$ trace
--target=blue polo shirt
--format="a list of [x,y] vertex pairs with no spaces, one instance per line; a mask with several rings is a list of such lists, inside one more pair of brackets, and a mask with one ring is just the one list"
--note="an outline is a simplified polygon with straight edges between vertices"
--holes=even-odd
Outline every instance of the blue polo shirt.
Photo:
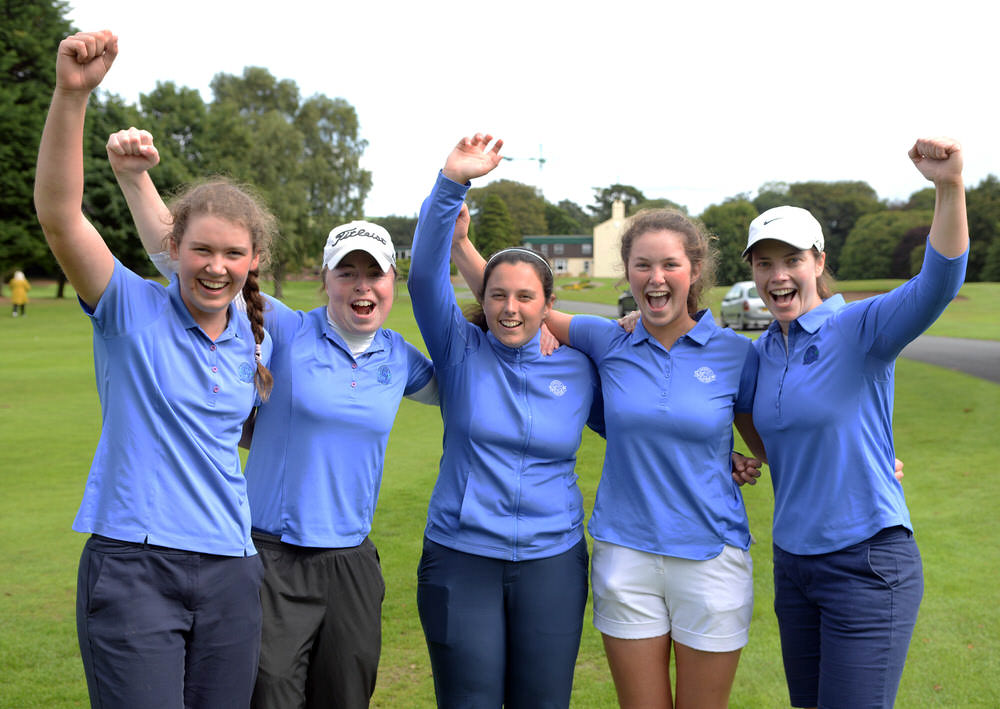
[[467,188],[441,175],[422,208],[414,241],[408,283],[415,316],[434,364],[440,392],[444,434],[439,474],[429,503],[426,537],[458,551],[516,561],[554,556],[573,547],[583,537],[583,498],[576,482],[575,463],[583,426],[593,414],[594,425],[600,429],[600,400],[594,367],[581,352],[563,347],[547,358],[540,355],[538,334],[519,349],[505,346],[492,335],[467,321],[457,305],[449,274],[449,256],[453,229]]
[[695,326],[668,350],[646,331],[640,319],[633,333],[626,333],[616,322],[595,316],[574,316],[571,321],[570,344],[589,355],[599,371],[604,399],[607,445],[602,474],[588,531],[596,539],[652,553],[695,560],[715,558],[726,545],[748,550],[750,543],[748,520],[740,490],[731,475],[732,428],[734,412],[748,412],[752,406],[756,358],[750,339],[717,326],[709,310],[697,314]]
[[424,388],[434,373],[430,361],[397,333],[379,328],[369,348],[355,358],[342,338],[329,326],[325,305],[308,312],[294,311],[270,297],[264,323],[275,344],[270,367],[276,381],[269,400],[259,408],[246,473],[254,527],[281,537],[284,542],[300,546],[334,548],[358,546],[369,534],[382,478],[387,440],[402,397]]
[[[244,422],[256,400],[254,340],[248,320],[231,305],[225,330],[214,342],[199,328],[181,298],[176,277],[165,287],[137,276],[116,260],[112,277],[95,310],[83,309],[92,317],[96,382],[102,409],[102,431],[74,527],[75,531],[100,534],[111,538],[218,555],[241,556],[256,553],[250,538],[250,513],[237,446]],[[262,347],[265,363],[270,355],[270,339]]]
[[912,528],[901,485],[894,477],[894,448],[892,426],[895,360],[904,347],[930,326],[958,292],[963,281],[968,253],[952,260],[941,256],[927,243],[923,268],[915,278],[885,294],[848,304],[837,294],[789,324],[787,349],[777,322],[755,343],[760,359],[753,419],[767,449],[775,497],[773,542],[783,550],[797,554],[820,554],[839,550],[868,538],[884,528],[899,525]]

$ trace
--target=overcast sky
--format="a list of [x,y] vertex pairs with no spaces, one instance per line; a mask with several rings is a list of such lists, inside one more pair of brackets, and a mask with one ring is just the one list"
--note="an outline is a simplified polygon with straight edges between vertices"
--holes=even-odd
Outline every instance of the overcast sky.
[[922,0],[700,2],[508,0],[504,3],[396,0],[328,1],[186,0],[149,4],[129,0],[70,0],[70,18],[80,30],[111,28],[120,37],[120,54],[103,87],[133,102],[163,80],[198,89],[210,101],[209,81],[218,72],[241,74],[246,66],[264,66],[277,78],[295,80],[303,96],[319,93],[348,100],[358,112],[362,136],[369,144],[362,163],[374,175],[365,213],[374,216],[415,214],[451,146],[463,135],[481,131],[504,137],[507,160],[490,175],[537,185],[551,202],[569,198],[584,207],[592,203],[593,189],[619,182],[636,186],[649,198],[666,197],[699,213],[707,206],[770,181],[865,180],[884,198],[902,199],[925,186],[905,154],[918,135],[951,135],[964,143],[967,186],[1000,171],[997,29],[1000,10],[993,2],[926,2]]

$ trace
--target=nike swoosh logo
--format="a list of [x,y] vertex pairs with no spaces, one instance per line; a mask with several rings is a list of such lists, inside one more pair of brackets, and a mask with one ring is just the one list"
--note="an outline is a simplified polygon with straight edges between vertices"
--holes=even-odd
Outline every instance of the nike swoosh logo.
[[781,219],[783,217],[776,217],[778,218],[773,218],[769,220],[765,220],[763,223],[763,225],[765,225],[769,224],[774,221]]

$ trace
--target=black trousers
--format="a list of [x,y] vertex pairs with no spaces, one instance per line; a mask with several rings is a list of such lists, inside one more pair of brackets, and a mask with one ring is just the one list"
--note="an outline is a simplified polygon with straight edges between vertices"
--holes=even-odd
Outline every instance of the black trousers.
[[261,589],[263,628],[259,670],[251,706],[255,709],[292,709],[304,707],[349,709],[367,707],[374,691],[381,646],[381,607],[386,591],[376,547],[368,538],[356,548],[318,549],[284,544],[271,535],[254,533],[254,542],[263,561],[265,573]]

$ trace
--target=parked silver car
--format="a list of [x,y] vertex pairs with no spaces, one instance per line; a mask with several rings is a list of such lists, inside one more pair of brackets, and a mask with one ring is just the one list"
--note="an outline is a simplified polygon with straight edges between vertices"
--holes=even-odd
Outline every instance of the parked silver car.
[[618,296],[618,307],[619,317],[623,317],[629,313],[638,309],[635,299],[630,290],[626,289]]
[[765,328],[773,319],[759,295],[754,282],[750,281],[743,281],[733,285],[723,298],[720,310],[721,323],[723,327],[731,326],[741,331],[755,327]]

